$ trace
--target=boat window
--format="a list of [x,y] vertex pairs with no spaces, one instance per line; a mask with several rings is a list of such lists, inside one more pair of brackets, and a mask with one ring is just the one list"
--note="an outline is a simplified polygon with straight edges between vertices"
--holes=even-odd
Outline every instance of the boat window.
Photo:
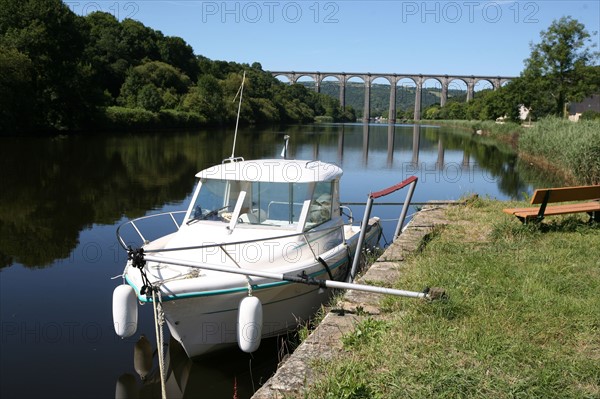
[[[209,179],[203,179],[200,191],[194,204],[187,223],[199,220],[209,220],[229,222],[234,208],[239,195],[240,191],[247,191],[250,186],[250,182]],[[250,202],[248,198],[246,208],[250,208]]]
[[332,211],[332,204],[333,182],[317,182],[312,196],[305,229],[307,230],[325,222],[331,219]]
[[284,227],[296,224],[299,220],[304,202],[309,198],[309,183],[280,183],[240,181],[209,179],[203,179],[201,188],[190,214],[187,224],[200,220],[208,220],[230,222],[240,191],[246,191],[246,196],[239,215],[238,223],[273,225]]
[[252,182],[251,192],[252,206],[247,215],[242,214],[240,217],[243,222],[284,226],[293,224],[298,222],[302,209],[303,204],[308,196],[308,183],[282,183],[260,182]]

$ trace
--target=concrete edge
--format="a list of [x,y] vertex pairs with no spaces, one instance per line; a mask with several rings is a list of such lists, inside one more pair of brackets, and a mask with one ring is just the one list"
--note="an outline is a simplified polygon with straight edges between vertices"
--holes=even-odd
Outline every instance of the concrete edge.
[[[367,316],[375,316],[381,313],[379,303],[382,295],[349,290],[341,300],[325,317],[317,327],[309,336],[278,368],[275,374],[253,395],[251,399],[274,399],[302,397],[305,390],[315,378],[312,366],[315,361],[325,361],[334,357],[343,350],[341,338],[344,334],[351,332],[358,321]],[[445,211],[451,204],[436,204],[432,202],[416,213],[397,240],[391,244],[358,280],[358,282],[377,282],[384,286],[392,284],[400,275],[405,257],[419,251],[428,235],[438,226],[446,225]],[[456,204],[462,203],[456,200]]]

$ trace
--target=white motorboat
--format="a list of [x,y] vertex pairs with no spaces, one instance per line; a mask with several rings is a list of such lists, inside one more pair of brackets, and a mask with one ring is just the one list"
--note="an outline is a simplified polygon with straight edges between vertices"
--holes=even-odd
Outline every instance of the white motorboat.
[[[284,137],[283,159],[247,160],[234,156],[238,125],[237,121],[232,154],[220,164],[199,172],[196,176],[199,180],[187,211],[165,213],[143,217],[121,225],[117,231],[119,242],[129,252],[122,283],[113,293],[113,315],[115,331],[121,338],[133,335],[137,328],[137,301],[153,303],[162,387],[164,396],[164,370],[162,324],[166,322],[173,338],[180,342],[189,357],[200,356],[237,343],[244,352],[255,352],[263,338],[293,330],[310,318],[319,307],[329,299],[332,288],[352,289],[418,298],[428,298],[427,292],[414,292],[352,283],[357,272],[362,250],[378,244],[382,231],[379,218],[369,218],[373,200],[410,186],[393,238],[399,236],[417,180],[414,176],[396,185],[369,195],[361,226],[353,225],[352,211],[340,203],[339,186],[342,170],[336,165],[319,161],[286,159],[289,135]],[[151,240],[143,231],[143,224],[152,232],[160,222],[166,222],[176,230]],[[134,250],[123,235],[129,226],[139,237],[143,244]],[[238,122],[243,93],[245,73],[239,90]]]
[[[236,343],[245,351],[255,350],[261,338],[277,335],[296,328],[328,300],[330,292],[321,281],[346,281],[356,250],[361,228],[352,224],[352,218],[339,201],[339,186],[342,170],[336,165],[319,161],[272,159],[246,161],[240,158],[227,158],[223,163],[199,172],[196,176],[199,180],[187,210],[179,215],[175,212],[143,217],[120,226],[117,235],[125,248],[125,230],[135,231],[144,243],[139,250],[128,249],[130,256],[123,273],[123,285],[118,287],[113,296],[113,311],[117,333],[125,338],[135,332],[137,320],[137,302],[160,302],[171,335],[180,342],[189,357],[199,356]],[[377,246],[381,233],[379,218],[369,218],[364,227],[363,246]],[[159,221],[168,222],[175,231],[153,240],[147,240],[143,225],[155,228]],[[255,299],[244,304],[243,298]]]

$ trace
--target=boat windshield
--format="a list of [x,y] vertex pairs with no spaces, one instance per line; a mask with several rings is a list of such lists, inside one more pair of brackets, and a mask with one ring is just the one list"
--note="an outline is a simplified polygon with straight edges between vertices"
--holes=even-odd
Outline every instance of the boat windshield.
[[[241,209],[238,218],[238,223],[260,224],[262,225],[291,226],[299,222],[305,200],[310,200],[314,183],[282,183],[211,179],[201,179],[201,185],[200,190],[192,207],[187,224],[200,220],[209,220],[227,222],[231,220],[238,198],[242,198]],[[244,196],[239,196],[241,192],[245,192]]]

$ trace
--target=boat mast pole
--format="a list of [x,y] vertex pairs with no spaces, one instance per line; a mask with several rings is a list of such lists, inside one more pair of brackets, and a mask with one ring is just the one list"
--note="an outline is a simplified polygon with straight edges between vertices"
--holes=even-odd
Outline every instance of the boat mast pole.
[[238,92],[240,98],[239,99],[237,115],[236,120],[235,130],[233,144],[231,157],[229,158],[233,159],[235,156],[235,151],[236,143],[238,128],[242,102],[243,95],[243,91],[245,80],[245,71],[243,71],[242,83]]

